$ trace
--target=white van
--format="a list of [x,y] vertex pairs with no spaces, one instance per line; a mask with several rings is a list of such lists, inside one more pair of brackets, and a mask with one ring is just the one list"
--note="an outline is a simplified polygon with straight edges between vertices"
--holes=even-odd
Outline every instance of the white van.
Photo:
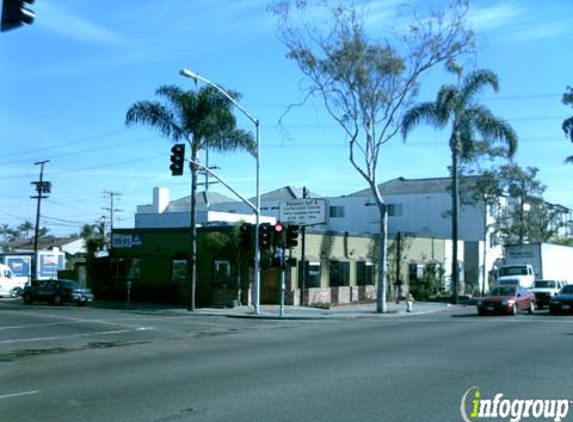
[[16,277],[9,266],[0,263],[0,297],[4,296],[11,297],[19,297],[21,294],[27,282],[27,277]]

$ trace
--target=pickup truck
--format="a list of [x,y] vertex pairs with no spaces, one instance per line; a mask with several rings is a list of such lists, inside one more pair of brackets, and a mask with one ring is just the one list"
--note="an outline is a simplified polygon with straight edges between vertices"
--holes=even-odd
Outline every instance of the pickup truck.
[[565,281],[555,280],[536,280],[533,284],[529,290],[534,293],[535,297],[536,309],[543,309],[544,306],[549,305],[550,301],[554,296],[558,294],[562,287],[563,287],[567,284]]

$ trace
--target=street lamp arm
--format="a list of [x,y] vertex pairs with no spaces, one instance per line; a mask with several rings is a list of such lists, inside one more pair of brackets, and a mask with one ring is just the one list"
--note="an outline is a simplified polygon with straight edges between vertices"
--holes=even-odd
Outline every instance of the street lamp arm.
[[228,184],[220,177],[209,168],[201,164],[201,163],[190,160],[186,160],[199,167],[203,170],[207,172],[228,189],[240,199],[254,211],[256,215],[259,215],[259,209],[254,205],[247,199]]
[[253,124],[258,127],[259,121],[246,110],[227,92],[222,88],[208,79],[196,73],[184,68],[185,69],[180,70],[180,75],[196,80],[200,80],[211,86],[216,89],[222,94],[238,108]]

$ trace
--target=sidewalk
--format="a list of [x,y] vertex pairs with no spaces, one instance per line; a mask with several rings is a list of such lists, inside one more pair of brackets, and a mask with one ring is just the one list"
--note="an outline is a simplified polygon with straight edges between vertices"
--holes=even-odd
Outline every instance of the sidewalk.
[[338,319],[381,318],[427,314],[434,313],[449,309],[454,305],[432,302],[415,302],[411,313],[406,312],[406,303],[401,301],[398,305],[394,302],[388,302],[387,306],[388,312],[384,314],[376,313],[376,303],[360,304],[335,305],[328,309],[310,307],[285,305],[281,316],[279,305],[260,305],[260,314],[255,314],[253,306],[240,306],[232,308],[216,308],[212,307],[198,308],[192,313],[183,308],[176,308],[172,306],[134,303],[127,306],[121,303],[101,302],[95,302],[92,306],[97,307],[137,312],[162,313],[168,315],[190,315],[221,316],[235,318],[243,318],[277,320],[305,320]]

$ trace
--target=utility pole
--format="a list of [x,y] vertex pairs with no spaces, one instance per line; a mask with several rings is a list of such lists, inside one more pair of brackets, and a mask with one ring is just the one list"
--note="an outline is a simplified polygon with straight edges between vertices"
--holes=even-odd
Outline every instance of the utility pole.
[[[110,233],[112,232],[114,224],[114,212],[120,212],[124,210],[114,208],[114,201],[116,197],[120,197],[122,193],[110,191],[104,191],[103,194],[105,199],[109,199],[110,201],[110,206],[108,207],[103,207],[102,210],[109,211],[110,215],[109,220],[110,218]],[[104,232],[104,236],[105,238],[105,234]]]
[[[302,270],[300,274],[300,306],[304,306],[304,291],[306,288],[306,278],[307,268],[305,254],[306,256],[306,227],[304,224],[301,228],[301,238],[302,236],[301,245],[301,252]],[[305,187],[303,187],[303,199],[308,198],[309,190]]]
[[34,165],[40,165],[40,172],[39,181],[31,182],[32,185],[35,185],[35,189],[38,195],[34,196],[31,196],[31,199],[37,199],[37,208],[35,229],[34,244],[34,252],[38,252],[38,246],[39,228],[40,222],[41,204],[41,200],[49,197],[43,194],[51,193],[51,182],[45,181],[43,179],[44,165],[50,161],[48,160],[38,162],[34,163]]

